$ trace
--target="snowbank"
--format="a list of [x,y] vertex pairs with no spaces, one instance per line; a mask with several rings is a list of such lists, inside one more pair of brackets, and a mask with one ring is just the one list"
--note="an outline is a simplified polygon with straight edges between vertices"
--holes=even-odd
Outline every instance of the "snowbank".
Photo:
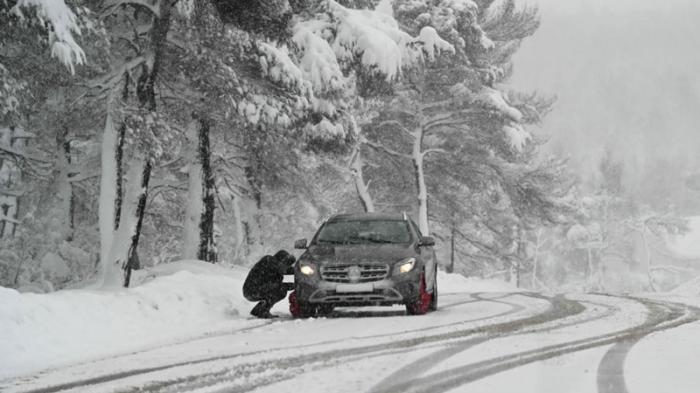
[[[248,317],[252,304],[242,297],[241,288],[248,271],[245,267],[229,269],[199,261],[184,261],[156,266],[146,271],[138,271],[133,278],[134,288],[108,291],[82,289],[66,290],[45,294],[20,293],[0,286],[0,379],[36,372],[43,369],[82,362],[159,346],[216,333],[257,325],[261,322]],[[468,292],[506,292],[516,290],[502,281],[467,278],[460,275],[439,272],[439,284],[441,293]],[[286,313],[286,303],[280,302],[273,311],[277,313]]]
[[676,288],[670,292],[675,295],[695,297],[700,296],[700,276],[680,285]]
[[438,274],[439,292],[442,293],[465,292],[475,293],[480,292],[510,292],[523,291],[523,290],[503,281],[494,279],[483,279],[471,277],[466,277],[459,274],[452,274],[439,271]]
[[214,331],[251,324],[246,315],[251,304],[242,297],[241,290],[247,269],[227,269],[199,261],[187,261],[158,266],[148,271],[147,275],[138,278],[142,285],[128,289],[110,291],[68,290],[45,294],[23,294],[0,286],[0,378],[27,373],[47,368],[164,344],[188,337],[200,336]]

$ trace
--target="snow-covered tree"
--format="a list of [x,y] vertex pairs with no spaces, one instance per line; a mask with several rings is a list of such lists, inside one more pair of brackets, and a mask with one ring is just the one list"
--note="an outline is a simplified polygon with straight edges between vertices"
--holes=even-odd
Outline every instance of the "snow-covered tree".
[[[505,87],[512,53],[537,26],[534,9],[514,7],[514,2],[451,0],[420,1],[330,0],[307,1],[141,0],[22,0],[1,11],[0,37],[1,127],[20,125],[35,136],[25,152],[2,150],[0,157],[13,160],[22,172],[27,196],[20,213],[22,228],[9,248],[23,261],[19,280],[42,282],[40,261],[64,261],[83,278],[94,275],[94,259],[100,255],[98,281],[109,287],[128,284],[131,268],[185,258],[242,263],[309,234],[326,215],[343,210],[416,210],[422,230],[445,241],[455,239],[455,253],[478,264],[474,271],[523,258],[527,233],[537,222],[557,220],[565,183],[558,183],[562,163],[539,158],[539,142],[527,130],[552,104],[539,96],[508,92]],[[53,234],[47,242],[31,242],[42,233]],[[65,285],[58,278],[51,286]]]
[[380,113],[367,137],[376,162],[397,162],[396,169],[403,179],[413,180],[416,203],[406,198],[405,185],[400,193],[391,182],[380,180],[390,166],[380,164],[375,176],[370,176],[379,196],[388,195],[395,207],[416,206],[421,230],[425,233],[433,233],[444,241],[460,237],[454,249],[465,253],[471,260],[497,261],[489,265],[500,265],[499,261],[508,260],[515,264],[525,257],[521,239],[529,228],[539,224],[556,222],[567,209],[565,198],[571,183],[565,180],[564,163],[557,159],[545,160],[538,157],[539,145],[525,127],[538,122],[553,103],[537,95],[507,92],[503,86],[511,70],[510,59],[522,40],[533,33],[538,25],[536,10],[531,8],[517,9],[512,2],[432,1],[397,1],[394,8],[399,19],[414,33],[429,27],[447,40],[442,51],[424,52],[426,61],[406,71],[404,81],[394,92],[394,98]]

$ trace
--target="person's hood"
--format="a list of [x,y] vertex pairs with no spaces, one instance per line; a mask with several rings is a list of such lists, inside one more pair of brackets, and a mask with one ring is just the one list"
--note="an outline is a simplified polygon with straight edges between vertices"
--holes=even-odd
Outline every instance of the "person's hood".
[[320,264],[370,263],[375,262],[388,263],[392,263],[415,255],[416,251],[412,244],[364,244],[360,245],[315,245],[308,248],[307,253],[303,259],[312,262]]

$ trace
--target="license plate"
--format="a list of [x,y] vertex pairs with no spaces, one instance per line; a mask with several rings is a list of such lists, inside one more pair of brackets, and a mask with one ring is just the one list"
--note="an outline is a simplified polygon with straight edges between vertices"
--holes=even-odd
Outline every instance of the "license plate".
[[364,283],[360,284],[338,284],[336,287],[336,292],[341,293],[347,293],[368,292],[372,292],[374,289],[373,284],[369,283],[367,284]]

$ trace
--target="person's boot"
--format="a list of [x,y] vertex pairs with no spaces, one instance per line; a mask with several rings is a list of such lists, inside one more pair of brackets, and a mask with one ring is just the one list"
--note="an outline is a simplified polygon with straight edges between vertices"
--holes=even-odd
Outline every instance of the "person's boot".
[[260,301],[251,311],[250,314],[256,317],[261,318],[266,318],[265,314],[269,314],[269,309],[268,311],[264,301]]

